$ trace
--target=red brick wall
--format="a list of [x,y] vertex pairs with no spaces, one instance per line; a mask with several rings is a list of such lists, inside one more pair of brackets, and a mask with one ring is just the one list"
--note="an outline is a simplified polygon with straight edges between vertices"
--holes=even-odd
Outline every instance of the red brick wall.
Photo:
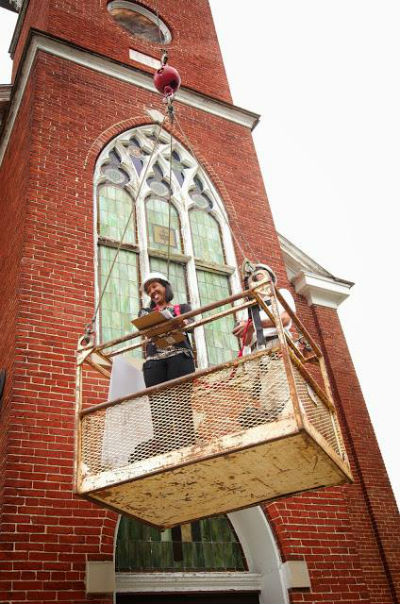
[[393,602],[386,593],[386,598],[375,600],[370,598],[368,579],[365,574],[357,547],[358,535],[353,532],[349,512],[347,493],[350,487],[335,487],[286,499],[266,506],[266,512],[280,546],[284,560],[306,560],[312,586],[311,590],[293,590],[291,594],[291,602],[342,602],[348,604],[359,602]]
[[[24,198],[15,200],[26,209],[22,258],[19,274],[20,286],[18,290],[19,316],[16,344],[18,355],[15,366],[12,399],[13,419],[9,426],[9,441],[13,456],[8,456],[3,540],[10,553],[8,557],[9,574],[0,597],[11,601],[52,600],[56,597],[72,602],[84,599],[83,584],[85,560],[111,558],[114,526],[118,516],[74,497],[72,493],[75,352],[77,340],[92,315],[94,306],[93,274],[93,167],[100,147],[122,129],[112,125],[122,121],[125,128],[150,121],[143,110],[150,105],[161,107],[159,95],[141,90],[44,53],[39,53],[31,78],[32,98],[26,97],[6,158],[18,157],[18,150],[23,143],[26,123],[25,108],[29,106],[29,131],[31,135],[29,185]],[[242,127],[224,122],[230,129],[229,137],[223,133],[220,118],[203,115],[190,107],[178,106],[181,127],[194,145],[194,150],[220,189],[239,239],[243,221],[234,213],[247,206],[249,193],[245,178],[249,169],[258,170],[250,136]],[[264,218],[250,223],[249,246],[256,252],[260,238],[268,234],[268,251],[260,249],[265,260],[273,249],[274,257],[279,257],[279,246],[263,191],[259,175],[251,190],[255,208]],[[233,161],[221,162],[221,149],[225,150],[227,158],[237,155],[246,159],[237,167]]]
[[[16,72],[29,29],[33,28],[50,34],[96,53],[102,54],[115,60],[153,73],[153,69],[144,66],[129,59],[129,49],[132,48],[157,59],[161,56],[160,45],[147,42],[139,37],[134,37],[116,23],[106,9],[107,0],[87,0],[80,2],[73,0],[57,0],[47,3],[42,0],[30,0],[20,39],[15,53],[13,73]],[[184,86],[231,103],[231,97],[209,5],[207,0],[197,0],[191,3],[184,0],[165,0],[161,3],[156,0],[140,2],[154,13],[158,10],[163,21],[168,25],[173,38],[169,47],[170,63],[179,70]]]
[[397,602],[399,597],[400,529],[396,504],[340,324],[337,313],[332,309],[315,306],[306,308],[299,299],[298,311],[305,324],[320,343],[326,359],[335,401],[337,406],[355,483],[350,486],[326,489],[277,502],[266,506],[266,512],[282,550],[284,559],[307,559],[313,591],[309,594],[292,592],[292,602],[312,601],[347,602]]
[[[2,411],[1,447],[7,455],[3,473],[2,554],[3,571],[0,602],[66,601],[72,604],[86,601],[83,582],[86,559],[112,559],[116,515],[81,500],[72,494],[75,351],[77,341],[94,310],[93,170],[98,153],[109,140],[125,129],[148,122],[146,107],[162,108],[159,96],[44,53],[39,53],[2,167],[1,186],[6,224],[0,249],[5,254],[2,338],[2,353],[9,370],[6,401]],[[285,559],[306,559],[311,575],[312,591],[300,590],[291,593],[292,602],[366,602],[393,603],[398,559],[398,522],[393,497],[335,311],[321,308],[313,309],[298,297],[299,315],[325,349],[356,483],[349,487],[333,488],[269,504],[266,511]],[[245,128],[186,106],[176,105],[179,121],[196,154],[218,188],[229,215],[237,244],[238,261],[243,254],[268,262],[277,270],[281,286],[288,283],[251,136]],[[60,2],[51,2],[53,14],[52,31],[72,38],[84,45],[83,28],[76,27],[92,2]],[[195,46],[191,56],[193,85],[199,88],[205,68]],[[67,5],[76,28],[62,23]],[[215,89],[219,65],[208,81],[209,91]],[[207,5],[202,1],[189,6],[204,13]],[[92,33],[85,42],[100,51]],[[43,8],[39,16],[44,28],[47,13]],[[97,25],[109,16],[92,16]],[[182,43],[181,61],[190,49]],[[164,3],[173,15],[174,1]],[[173,134],[185,144],[177,129]]]
[[[357,477],[357,482],[348,492],[350,518],[354,532],[357,536],[358,551],[367,574],[372,601],[381,602],[391,594],[394,602],[400,595],[400,527],[397,507],[368,413],[336,311],[326,308],[314,307],[315,320],[321,337],[321,344],[329,366],[331,380],[346,435],[346,446],[353,462],[353,470]],[[385,573],[389,580],[387,591],[383,588]]]
[[[55,601],[80,602],[85,599],[84,584],[85,558],[96,559],[112,558],[115,515],[75,498],[72,492],[74,395],[74,352],[78,335],[93,303],[93,246],[91,189],[85,209],[85,186],[73,186],[83,168],[81,159],[76,157],[78,131],[82,129],[79,98],[71,106],[71,114],[63,111],[62,79],[58,67],[56,76],[47,77],[47,70],[51,68],[47,55],[41,55],[31,78],[31,94],[26,94],[1,171],[8,189],[5,207],[12,216],[3,249],[13,254],[5,268],[10,280],[7,294],[11,301],[5,309],[6,348],[2,353],[16,358],[7,382],[12,388],[2,420],[2,436],[7,438],[7,456],[5,465],[1,536],[4,571],[1,576],[0,601]],[[75,120],[74,136],[68,143],[68,133],[72,136],[71,120]],[[15,331],[15,305],[13,297],[16,301],[18,323]],[[13,169],[20,158],[20,170]],[[23,160],[29,152],[29,165]],[[13,239],[14,227],[19,235]],[[71,83],[70,96],[75,93]],[[53,88],[52,79],[58,82]],[[24,177],[28,184],[23,188]]]
[[[29,163],[30,127],[29,110],[31,99],[31,86],[26,92],[26,103],[21,109],[21,120],[15,131],[16,135],[2,166],[0,190],[0,212],[1,216],[0,243],[0,265],[1,269],[0,294],[0,366],[6,369],[7,375],[0,416],[0,510],[2,527],[0,531],[0,601],[4,596],[4,589],[8,590],[13,569],[10,557],[13,548],[17,506],[12,503],[1,505],[13,497],[16,491],[14,480],[19,475],[18,466],[18,457],[14,455],[12,438],[9,433],[9,426],[15,422],[15,410],[11,404],[16,358],[16,333],[19,310],[19,299],[21,291],[19,278],[24,237],[24,229],[26,189],[29,172]],[[18,149],[17,139],[21,140],[25,137],[26,145]],[[24,135],[24,127],[28,127]]]

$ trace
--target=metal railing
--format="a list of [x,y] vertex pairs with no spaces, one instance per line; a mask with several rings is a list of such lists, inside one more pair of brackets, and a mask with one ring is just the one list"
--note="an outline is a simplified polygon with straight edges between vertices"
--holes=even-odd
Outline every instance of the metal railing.
[[[86,337],[80,338],[77,355],[76,410],[76,491],[82,493],[127,479],[123,472],[128,468],[129,480],[149,471],[146,459],[158,459],[151,471],[239,449],[243,434],[251,435],[252,444],[266,437],[261,428],[268,426],[268,438],[279,438],[279,430],[285,431],[285,422],[294,418],[299,429],[314,430],[319,440],[347,467],[347,461],[322,351],[271,281],[259,282],[252,288],[156,325],[98,345],[88,341]],[[99,375],[102,396],[106,395],[107,385],[115,359],[142,346],[146,341],[172,335],[183,330],[187,332],[250,307],[258,305],[276,326],[278,342],[271,350],[260,349],[249,355],[115,399],[92,404],[85,394],[85,377],[89,381],[92,394],[94,375]],[[294,338],[283,327],[279,312],[279,302],[289,315],[300,337]],[[233,306],[211,316],[201,317],[207,312],[229,304]],[[200,316],[191,323],[184,326],[184,320]]]

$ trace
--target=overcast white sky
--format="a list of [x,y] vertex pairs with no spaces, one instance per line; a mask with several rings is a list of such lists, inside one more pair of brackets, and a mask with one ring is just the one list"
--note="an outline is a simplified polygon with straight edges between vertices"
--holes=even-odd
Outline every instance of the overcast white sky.
[[[400,159],[400,92],[399,75],[400,37],[398,33],[400,5],[397,0],[248,0],[210,0],[235,104],[261,114],[261,121],[253,134],[270,202],[278,231],[336,276],[355,282],[351,296],[340,308],[339,313],[393,487],[400,502],[399,436],[400,416],[398,373],[400,329],[396,311],[400,295],[398,275],[400,180],[398,176]],[[0,83],[10,82],[10,63],[7,52],[15,18],[12,13],[0,9]]]
[[216,27],[235,104],[260,113],[261,121],[253,133],[267,191],[278,231],[336,276],[355,282],[350,298],[339,308],[339,314],[397,500],[400,501],[399,436],[400,417],[399,372],[399,347],[400,331],[397,310],[400,288],[397,270],[399,262],[400,148],[400,94],[399,71],[400,43],[400,3],[395,0],[248,0],[210,0]]

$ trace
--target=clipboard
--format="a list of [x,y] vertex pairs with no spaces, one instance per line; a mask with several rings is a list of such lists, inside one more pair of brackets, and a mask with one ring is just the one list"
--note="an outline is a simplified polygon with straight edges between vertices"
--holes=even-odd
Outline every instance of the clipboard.
[[131,322],[137,329],[142,330],[147,329],[151,330],[146,335],[153,340],[154,344],[158,347],[163,348],[185,341],[185,334],[180,331],[176,331],[173,333],[168,333],[170,330],[178,328],[182,326],[182,322],[179,317],[175,317],[167,310],[162,311],[154,311],[140,317],[135,318]]
[[172,314],[167,310],[162,311],[153,311],[143,315],[143,316],[135,318],[131,322],[137,329],[142,330],[155,326],[174,318]]

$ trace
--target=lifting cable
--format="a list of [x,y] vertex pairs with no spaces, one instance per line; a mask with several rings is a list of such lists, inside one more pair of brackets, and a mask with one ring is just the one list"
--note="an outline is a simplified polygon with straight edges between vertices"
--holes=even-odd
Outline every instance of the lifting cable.
[[115,255],[112,262],[102,289],[91,320],[85,327],[85,340],[89,343],[90,337],[94,332],[93,327],[101,304],[113,270],[122,246],[131,220],[135,209],[135,205],[136,201],[139,197],[141,190],[146,178],[153,157],[159,142],[163,126],[167,118],[169,112],[168,107],[166,113],[162,121],[159,125],[158,131],[154,145],[141,179],[139,185],[136,195],[136,199],[132,201],[132,208],[127,220],[119,242],[117,248]]
[[167,260],[167,278],[169,281],[170,275],[170,265],[171,243],[171,210],[172,202],[171,198],[172,192],[172,148],[173,142],[172,131],[174,114],[173,111],[170,115],[171,130],[170,135],[170,144],[169,167],[169,185],[168,208],[168,237]]
[[[172,185],[172,158],[173,138],[172,133],[175,115],[173,105],[173,93],[171,94],[164,93],[164,100],[167,104],[167,110],[170,122],[171,129],[170,132],[170,143],[169,166],[168,212],[168,235],[167,258],[167,279],[170,280],[170,267],[171,245],[171,227]],[[161,68],[167,64],[168,60],[168,50],[163,47],[163,41],[161,37],[161,31],[158,4],[158,0],[156,0],[155,6],[157,22],[157,26],[160,46],[161,58]]]
[[[168,235],[167,274],[169,280],[170,264],[170,257],[171,239],[170,235],[171,219],[171,207],[172,203],[171,199],[172,185],[172,153],[173,139],[172,132],[175,114],[174,115],[173,100],[175,91],[179,88],[180,82],[180,78],[175,69],[167,66],[168,58],[168,51],[162,48],[161,64],[160,68],[155,75],[155,84],[157,89],[163,93],[163,102],[166,103],[166,110],[163,119],[159,124],[158,132],[150,155],[146,166],[140,181],[136,196],[132,203],[132,207],[123,231],[115,254],[102,289],[91,320],[85,327],[85,331],[84,338],[87,343],[91,342],[91,337],[94,332],[94,326],[98,312],[108,285],[126,234],[135,209],[136,200],[138,200],[149,169],[152,164],[152,160],[159,143],[163,125],[168,117],[171,126],[170,139],[169,176],[168,199]],[[169,81],[165,81],[165,75],[168,71],[167,80]],[[156,82],[156,77],[160,80]]]
[[[164,48],[160,48],[161,52],[160,69],[154,74],[154,82],[157,89],[163,93],[163,101],[166,105],[166,110],[163,119],[159,124],[158,132],[149,158],[138,187],[135,200],[132,200],[132,208],[127,220],[110,267],[103,286],[91,320],[85,327],[84,339],[88,344],[94,331],[94,326],[96,318],[118,257],[126,234],[135,209],[135,204],[139,197],[154,155],[159,143],[163,126],[168,117],[170,124],[169,167],[168,206],[168,234],[167,257],[167,278],[170,279],[171,245],[172,175],[173,149],[173,129],[175,121],[184,140],[189,150],[204,174],[208,173],[197,156],[174,111],[173,103],[174,95],[180,85],[180,76],[175,69],[167,65],[168,59],[168,51]],[[243,257],[246,255],[238,238],[232,229],[227,216],[222,211],[222,214],[230,233]],[[218,206],[212,186],[210,190],[215,205]],[[161,47],[161,31],[158,26]],[[159,17],[157,8],[157,21],[159,27]]]
[[[176,123],[183,138],[192,155],[198,163],[199,167],[203,170],[204,174],[208,174],[207,170],[206,170],[196,154],[192,146],[188,137],[185,133],[179,121],[178,116],[175,115]],[[227,217],[224,212],[221,212],[232,237],[236,244],[243,257],[246,258],[247,256],[238,238],[234,232]],[[215,205],[218,205],[215,195],[213,191],[212,187],[210,187],[210,191]],[[250,253],[252,254],[254,253],[250,245]]]

